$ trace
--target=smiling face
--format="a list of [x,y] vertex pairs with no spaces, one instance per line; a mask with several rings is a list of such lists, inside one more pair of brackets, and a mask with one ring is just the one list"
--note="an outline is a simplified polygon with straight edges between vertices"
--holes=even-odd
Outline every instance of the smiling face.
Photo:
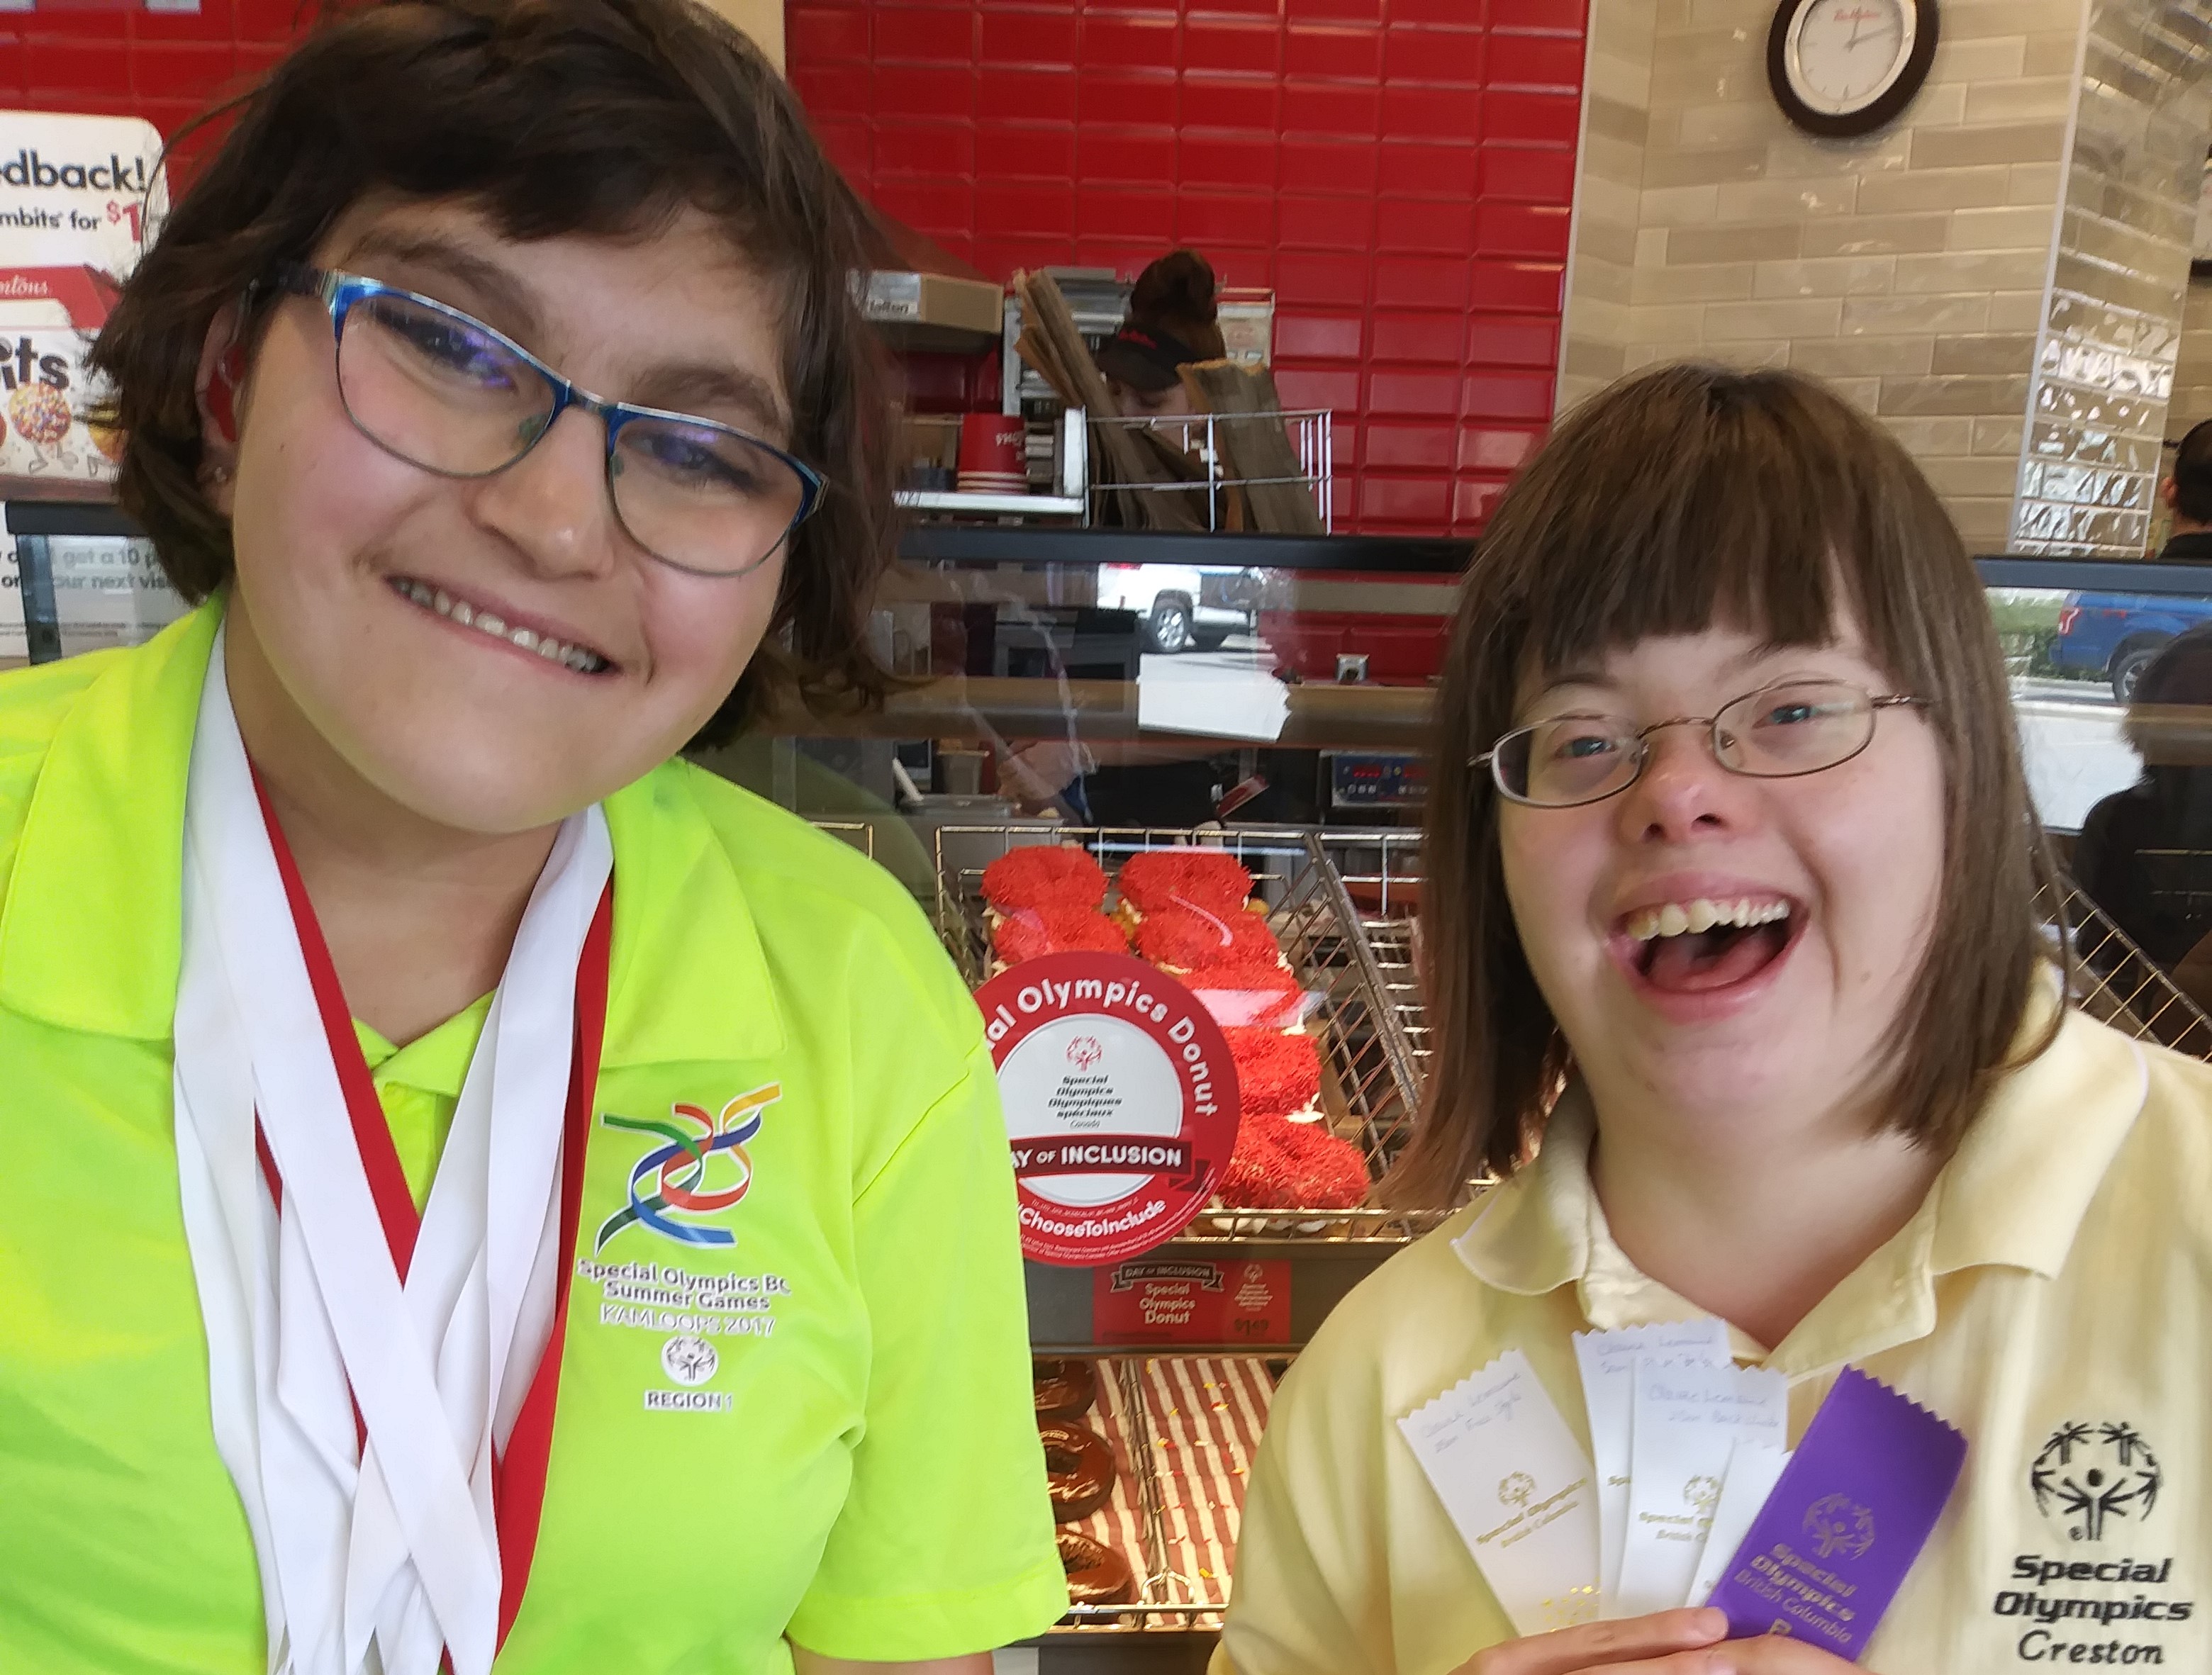
[[[625,532],[609,501],[603,421],[569,410],[520,461],[496,476],[465,480],[441,476],[395,458],[355,428],[339,397],[330,318],[319,300],[289,296],[276,305],[239,385],[235,446],[222,448],[210,425],[210,458],[235,475],[214,497],[232,522],[237,573],[230,616],[234,688],[259,677],[360,778],[421,818],[471,833],[514,833],[545,826],[607,795],[680,749],[728,695],[769,626],[783,574],[783,552],[738,578],[694,576],[655,561]],[[695,211],[634,242],[568,235],[517,244],[462,206],[381,202],[356,206],[317,246],[310,260],[425,294],[487,321],[595,395],[701,414],[784,445],[788,431],[777,305],[770,287],[734,258],[724,233]]]
[[[1673,726],[1652,734],[1645,771],[1628,789],[1604,800],[1565,809],[1499,804],[1500,852],[1508,897],[1528,962],[1605,1120],[1656,1103],[1698,1122],[1785,1113],[1808,1124],[1840,1109],[1875,1120],[1855,1108],[1891,1046],[1934,926],[1944,863],[1945,783],[1938,739],[1913,708],[1880,710],[1870,744],[1850,761],[1800,778],[1760,779],[1728,772],[1714,758],[1706,726]],[[1749,634],[1717,628],[1692,636],[1647,638],[1526,695],[1516,725],[1581,713],[1632,717],[1639,727],[1679,717],[1710,717],[1732,700],[1777,681],[1846,681],[1879,696],[1898,689],[1848,630],[1831,646],[1773,649]]]

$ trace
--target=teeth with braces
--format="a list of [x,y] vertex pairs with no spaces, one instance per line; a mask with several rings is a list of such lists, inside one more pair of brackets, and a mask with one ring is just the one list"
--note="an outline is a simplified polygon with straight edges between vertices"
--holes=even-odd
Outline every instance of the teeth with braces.
[[1787,919],[1791,910],[1785,901],[1756,901],[1749,898],[1719,901],[1702,897],[1686,902],[1673,902],[1639,910],[1627,917],[1626,933],[1636,941],[1647,942],[1657,938],[1702,932],[1720,925],[1748,928]]
[[606,659],[592,652],[519,626],[511,628],[494,612],[477,610],[465,601],[455,599],[443,591],[405,577],[392,581],[394,588],[411,601],[458,624],[503,640],[519,648],[582,674],[598,674],[611,666]]

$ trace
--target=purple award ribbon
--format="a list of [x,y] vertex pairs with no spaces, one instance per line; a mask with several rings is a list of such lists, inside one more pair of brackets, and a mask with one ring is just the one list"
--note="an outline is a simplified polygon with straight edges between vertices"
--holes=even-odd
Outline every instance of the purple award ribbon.
[[1859,1657],[1942,1514],[1964,1462],[1967,1442],[1958,1430],[1882,1382],[1847,1366],[1840,1375],[1711,1595],[1710,1604],[1725,1611],[1732,1638],[1777,1634],[1806,1640],[1841,1657]]

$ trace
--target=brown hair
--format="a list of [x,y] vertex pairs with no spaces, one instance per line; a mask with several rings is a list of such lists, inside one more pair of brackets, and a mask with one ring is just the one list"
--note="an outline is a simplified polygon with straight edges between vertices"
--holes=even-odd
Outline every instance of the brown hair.
[[794,533],[769,637],[696,743],[724,742],[775,699],[794,695],[812,707],[879,699],[888,682],[865,633],[874,586],[893,553],[888,408],[881,355],[848,288],[861,247],[859,204],[821,151],[779,74],[738,31],[693,0],[389,0],[330,15],[258,88],[213,114],[236,120],[184,195],[127,285],[93,353],[115,391],[106,419],[125,432],[118,494],[150,534],[170,580],[194,602],[222,586],[234,569],[230,529],[203,494],[196,373],[210,323],[286,262],[305,260],[337,218],[372,191],[417,201],[458,200],[478,208],[507,238],[647,238],[688,207],[719,221],[735,251],[780,296],[784,378],[793,416],[788,446],[828,479],[821,507]]
[[1388,1186],[1397,1202],[1449,1205],[1481,1169],[1510,1174],[1539,1132],[1571,1053],[1528,966],[1504,890],[1494,785],[1472,762],[1511,726],[1522,679],[1650,636],[1696,634],[1724,622],[1786,646],[1827,644],[1845,612],[1899,689],[1923,698],[1945,763],[1945,864],[1936,925],[1902,1010],[1881,1093],[1891,1127],[1946,1152],[1972,1119],[2017,1038],[2039,964],[2050,957],[2033,905],[2056,871],[2027,792],[2001,654],[1981,586],[1948,514],[1916,464],[1886,432],[1817,382],[1799,374],[1676,365],[1620,382],[1569,416],[1503,498],[1467,574],[1437,710],[1436,768],[1427,804],[1422,932],[1436,1053],[1422,1118]]
[[1133,288],[1127,309],[1127,324],[1140,330],[1164,331],[1205,361],[1226,358],[1225,342],[1218,323],[1217,280],[1214,270],[1203,256],[1194,250],[1179,249],[1152,261],[1140,274]]

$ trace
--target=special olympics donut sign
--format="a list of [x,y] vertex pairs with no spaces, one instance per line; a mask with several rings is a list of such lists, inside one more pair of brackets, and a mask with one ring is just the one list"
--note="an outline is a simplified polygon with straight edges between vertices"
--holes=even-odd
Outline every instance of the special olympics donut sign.
[[1179,1233],[1210,1199],[1235,1145],[1239,1106],[1235,1069],[1224,1036],[1202,1004],[1184,986],[1133,957],[1109,954],[1065,952],[1024,962],[987,982],[975,994],[998,1072],[1017,1176],[1021,1246],[1030,1259],[1082,1267],[1116,1262],[1151,1249]]

